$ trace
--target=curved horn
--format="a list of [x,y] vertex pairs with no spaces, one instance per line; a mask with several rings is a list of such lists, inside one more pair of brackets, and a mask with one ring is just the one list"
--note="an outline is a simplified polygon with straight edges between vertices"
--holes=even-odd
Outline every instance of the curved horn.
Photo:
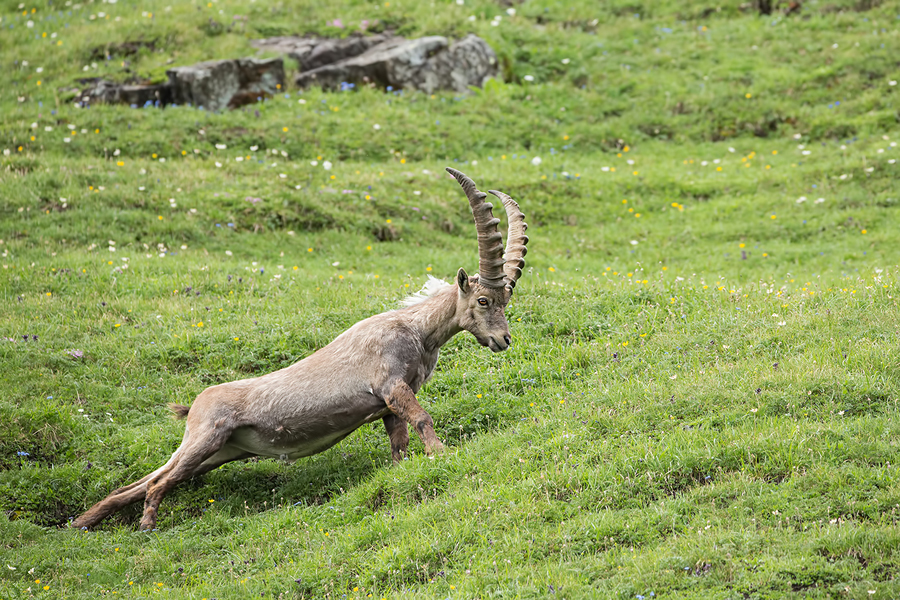
[[503,256],[502,237],[497,226],[500,220],[492,215],[492,204],[485,201],[486,194],[477,190],[473,181],[463,173],[448,167],[446,171],[455,177],[463,189],[469,201],[476,225],[479,250],[479,278],[478,283],[486,287],[497,288],[504,287],[506,278],[503,271],[504,261]]
[[503,203],[506,210],[508,221],[507,243],[504,255],[505,264],[503,268],[506,276],[506,282],[512,289],[521,275],[525,264],[524,257],[527,252],[526,246],[529,240],[525,233],[527,226],[524,220],[524,214],[520,209],[518,203],[505,193],[495,190],[489,190],[490,193],[499,198]]

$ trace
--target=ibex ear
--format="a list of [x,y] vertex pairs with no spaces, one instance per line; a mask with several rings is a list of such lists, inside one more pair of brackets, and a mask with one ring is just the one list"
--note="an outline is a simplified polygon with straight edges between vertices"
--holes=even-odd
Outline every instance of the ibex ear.
[[463,268],[459,268],[457,275],[457,281],[459,290],[461,294],[468,294],[470,290],[469,279],[468,275]]

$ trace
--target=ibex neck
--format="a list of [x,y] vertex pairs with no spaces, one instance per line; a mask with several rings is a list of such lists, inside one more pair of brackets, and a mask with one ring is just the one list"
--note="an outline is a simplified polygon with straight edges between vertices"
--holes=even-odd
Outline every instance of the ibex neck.
[[424,347],[428,351],[436,351],[458,332],[462,331],[457,314],[457,287],[454,285],[440,291],[433,296],[407,309],[411,318],[411,323],[421,334]]

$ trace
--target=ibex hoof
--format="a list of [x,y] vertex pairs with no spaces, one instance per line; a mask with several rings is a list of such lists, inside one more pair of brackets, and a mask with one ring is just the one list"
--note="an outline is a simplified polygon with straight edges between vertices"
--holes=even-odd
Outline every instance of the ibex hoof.
[[426,452],[430,458],[435,458],[435,456],[441,454],[445,451],[445,447],[442,443],[438,441],[430,446],[426,447]]

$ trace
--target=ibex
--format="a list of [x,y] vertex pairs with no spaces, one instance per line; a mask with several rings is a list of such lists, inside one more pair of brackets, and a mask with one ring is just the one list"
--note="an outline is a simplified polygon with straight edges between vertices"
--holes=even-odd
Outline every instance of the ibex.
[[436,367],[440,347],[461,330],[471,332],[479,343],[495,352],[506,350],[512,341],[504,311],[522,271],[527,242],[525,218],[516,201],[500,191],[489,191],[503,202],[509,220],[506,250],[485,193],[478,191],[473,181],[461,172],[448,168],[466,193],[476,223],[479,252],[479,272],[471,277],[460,267],[455,285],[443,283],[429,291],[422,300],[404,308],[379,314],[356,323],[329,344],[291,366],[263,376],[209,387],[198,395],[192,406],[169,405],[178,418],[187,418],[182,443],[163,466],[135,482],[114,491],[72,522],[73,527],[90,528],[122,507],[144,499],[141,530],[154,529],[161,500],[176,484],[230,462],[255,456],[293,459],[318,453],[332,447],[362,425],[382,418],[389,437],[394,464],[404,459],[409,441],[407,424],[412,425],[430,455],[443,451],[443,445],[435,433],[432,417],[417,403],[416,394]]

